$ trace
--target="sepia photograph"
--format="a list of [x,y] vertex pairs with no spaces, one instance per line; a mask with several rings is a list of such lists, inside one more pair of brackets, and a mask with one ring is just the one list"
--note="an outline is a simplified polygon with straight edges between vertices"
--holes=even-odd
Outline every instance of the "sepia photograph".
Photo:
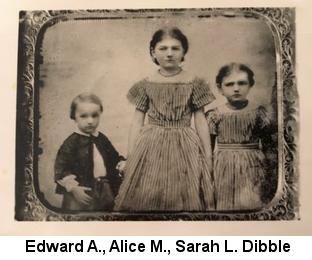
[[16,130],[15,221],[141,221],[160,220],[165,221],[268,220],[299,220],[299,169],[298,165],[299,109],[296,75],[295,8],[205,8],[165,9],[31,10],[19,12],[18,66]]

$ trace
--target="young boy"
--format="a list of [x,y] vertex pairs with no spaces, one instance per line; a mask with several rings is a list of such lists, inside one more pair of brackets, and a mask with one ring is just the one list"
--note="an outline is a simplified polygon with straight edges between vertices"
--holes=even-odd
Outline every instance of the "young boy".
[[118,170],[122,170],[125,164],[125,159],[120,156],[106,136],[97,130],[103,108],[101,100],[95,95],[91,93],[84,93],[77,96],[72,102],[70,110],[70,118],[76,122],[77,126],[77,130],[66,139],[58,151],[55,163],[55,180],[57,184],[56,193],[64,195],[62,205],[62,209],[73,210],[112,211],[114,204],[114,199],[117,194],[120,182]]

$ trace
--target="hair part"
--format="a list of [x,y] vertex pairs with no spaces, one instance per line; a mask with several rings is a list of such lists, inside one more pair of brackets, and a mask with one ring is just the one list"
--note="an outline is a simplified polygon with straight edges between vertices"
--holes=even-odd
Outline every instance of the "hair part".
[[229,64],[224,66],[220,69],[218,74],[216,78],[216,82],[218,87],[220,88],[222,83],[223,78],[229,75],[232,71],[236,70],[237,71],[242,71],[247,73],[248,78],[250,86],[251,88],[254,84],[254,74],[252,70],[247,66],[243,64],[233,62]]
[[[155,63],[158,65],[159,65],[158,60],[154,58],[153,57],[152,53],[156,46],[158,42],[162,41],[166,36],[169,36],[181,42],[182,47],[184,51],[184,55],[187,53],[188,49],[188,42],[187,38],[181,31],[181,30],[176,27],[167,27],[160,29],[155,32],[150,43],[150,54],[153,59],[154,63]],[[184,61],[184,56],[183,56],[181,61]]]
[[100,106],[100,109],[102,113],[103,111],[103,107],[102,102],[98,96],[94,94],[89,92],[79,94],[77,97],[76,96],[73,100],[70,107],[70,118],[74,120],[75,120],[75,115],[78,104],[83,102],[96,104]]

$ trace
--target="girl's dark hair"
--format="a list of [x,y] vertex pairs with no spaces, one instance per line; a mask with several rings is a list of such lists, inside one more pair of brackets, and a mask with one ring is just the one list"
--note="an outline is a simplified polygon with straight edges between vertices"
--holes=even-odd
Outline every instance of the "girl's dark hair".
[[254,74],[252,70],[247,66],[243,64],[237,63],[231,63],[229,64],[224,66],[220,69],[218,74],[216,78],[216,82],[218,87],[221,87],[222,81],[224,77],[229,75],[233,70],[243,71],[247,73],[250,86],[252,87],[254,84],[254,80],[253,78]]
[[[184,55],[187,53],[188,49],[188,42],[187,38],[181,31],[181,30],[175,27],[167,27],[160,29],[155,32],[150,43],[150,54],[152,58],[152,52],[155,48],[157,43],[163,40],[165,36],[169,36],[180,41],[184,51]],[[158,61],[155,59],[153,59],[154,63],[155,63],[158,65],[159,65]],[[183,57],[181,61],[184,61],[184,57]]]
[[100,107],[101,112],[103,112],[103,106],[101,101],[99,97],[92,93],[86,92],[87,93],[83,93],[74,98],[71,104],[70,111],[70,118],[74,120],[75,119],[75,115],[76,109],[78,104],[82,102],[93,103],[99,105]]

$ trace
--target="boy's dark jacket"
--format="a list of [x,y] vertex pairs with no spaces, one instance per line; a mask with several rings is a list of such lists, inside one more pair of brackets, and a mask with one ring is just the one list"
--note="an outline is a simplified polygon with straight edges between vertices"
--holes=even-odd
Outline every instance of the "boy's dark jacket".
[[57,154],[54,170],[55,170],[55,180],[57,184],[56,193],[63,194],[67,192],[65,188],[57,183],[57,181],[62,179],[67,176],[72,175],[76,175],[76,181],[80,184],[78,185],[92,188],[94,179],[93,174],[93,142],[96,146],[103,158],[107,173],[106,176],[111,186],[113,192],[117,194],[120,183],[120,179],[118,176],[118,172],[116,169],[117,164],[122,160],[125,160],[124,157],[120,156],[106,136],[99,132],[98,137],[91,137],[75,133],[71,134],[62,144]]

